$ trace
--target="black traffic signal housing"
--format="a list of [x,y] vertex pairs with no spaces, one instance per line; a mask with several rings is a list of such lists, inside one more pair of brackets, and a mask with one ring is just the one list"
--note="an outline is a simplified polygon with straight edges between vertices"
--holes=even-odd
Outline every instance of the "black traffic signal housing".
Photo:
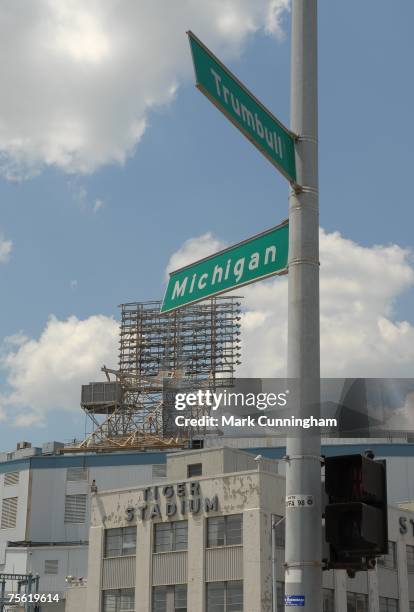
[[329,559],[325,561],[325,568],[346,569],[351,576],[357,572],[375,567],[376,557],[388,553],[388,532],[386,478],[386,465],[384,460],[374,460],[372,455],[357,454],[325,458],[325,490],[329,499],[325,509],[325,538],[329,546]]

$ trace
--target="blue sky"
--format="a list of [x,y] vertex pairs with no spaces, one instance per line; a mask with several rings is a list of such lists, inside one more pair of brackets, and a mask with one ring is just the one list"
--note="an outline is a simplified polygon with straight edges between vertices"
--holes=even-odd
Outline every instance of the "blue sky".
[[[16,440],[27,439],[37,442],[83,435],[84,420],[78,407],[82,369],[70,376],[76,351],[60,356],[62,378],[47,371],[48,360],[30,363],[30,339],[38,343],[52,314],[62,323],[72,316],[83,322],[96,315],[118,318],[118,303],[160,298],[163,292],[166,265],[186,240],[208,233],[219,241],[230,244],[276,224],[287,216],[287,182],[195,88],[185,30],[191,27],[277,117],[289,126],[290,15],[284,11],[281,22],[284,39],[265,32],[261,12],[253,15],[258,31],[243,31],[218,33],[209,21],[222,10],[217,5],[209,16],[189,13],[177,19],[165,33],[180,42],[174,44],[175,55],[165,65],[161,49],[148,56],[137,46],[146,70],[134,90],[134,71],[124,62],[126,106],[108,102],[102,93],[102,107],[98,111],[114,133],[120,127],[122,116],[148,95],[156,100],[138,115],[146,118],[146,130],[123,164],[93,162],[87,173],[48,154],[53,161],[45,165],[46,154],[36,152],[41,141],[29,123],[58,121],[62,104],[53,93],[37,100],[30,118],[30,98],[34,90],[24,71],[30,68],[22,51],[16,71],[22,86],[15,86],[13,73],[9,73],[10,89],[16,97],[16,111],[0,101],[0,160],[13,159],[13,171],[4,171],[0,183],[0,235],[13,246],[8,261],[0,264],[1,297],[0,340],[22,333],[20,344],[2,343],[3,367],[0,371],[2,411],[0,449],[11,448]],[[410,182],[412,172],[414,131],[412,74],[414,5],[410,1],[352,0],[345,2],[319,2],[320,220],[327,235],[337,232],[370,255],[375,266],[374,245],[397,245],[402,249],[412,249],[414,220]],[[402,256],[401,282],[393,280],[393,253],[372,275],[358,269],[359,286],[397,284],[386,298],[383,312],[372,316],[387,317],[394,323],[405,321],[410,335],[414,324],[414,290],[409,275],[413,255],[407,252]],[[11,142],[20,135],[18,112],[29,126],[25,137],[34,141],[16,160]],[[148,15],[148,33],[144,16],[136,21],[137,38],[156,34],[157,15]],[[42,411],[42,394],[34,396],[21,391],[36,381],[56,403]],[[100,378],[99,369],[106,347],[84,370],[85,382]],[[390,376],[408,375],[414,360],[396,362]],[[18,44],[10,38],[2,41],[10,61],[19,54]],[[113,78],[110,53],[103,50],[100,69]],[[69,78],[76,82],[76,71],[97,70],[81,59],[71,70]],[[30,30],[35,22],[22,13],[13,18]],[[146,86],[158,69],[164,76],[147,93]],[[369,374],[388,375],[385,367],[366,367]],[[406,345],[397,339],[392,347],[401,357]],[[38,418],[21,419],[18,427],[14,415],[35,414]],[[346,255],[349,244],[336,241],[335,247]],[[32,176],[20,178],[21,168],[29,165]],[[174,95],[163,90],[169,83],[177,85]],[[72,404],[60,400],[59,384]],[[244,19],[249,11],[249,3],[241,3]],[[349,264],[350,278],[358,255]],[[27,99],[20,110],[18,94]],[[29,379],[39,366],[38,379]],[[12,3],[4,11],[13,14]],[[10,121],[8,132],[1,126]],[[12,352],[16,357],[4,363]],[[253,311],[258,313],[257,296]],[[23,387],[18,379],[27,377]],[[116,366],[116,352],[111,365]]]

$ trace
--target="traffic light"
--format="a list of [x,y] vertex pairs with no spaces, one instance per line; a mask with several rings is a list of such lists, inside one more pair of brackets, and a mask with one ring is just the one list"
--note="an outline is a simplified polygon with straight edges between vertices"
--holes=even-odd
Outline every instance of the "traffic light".
[[352,575],[357,571],[369,569],[375,566],[375,558],[388,552],[386,473],[385,461],[373,460],[372,456],[357,454],[325,458],[325,488],[328,498],[328,503],[325,509],[325,538],[329,545],[329,560],[325,560],[326,568],[347,569]]

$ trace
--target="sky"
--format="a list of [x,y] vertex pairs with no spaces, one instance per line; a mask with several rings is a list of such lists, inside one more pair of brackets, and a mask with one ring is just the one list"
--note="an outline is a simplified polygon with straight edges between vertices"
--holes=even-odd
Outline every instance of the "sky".
[[[0,5],[1,84],[0,109],[0,450],[11,450],[17,441],[67,440],[82,437],[87,426],[79,405],[81,384],[102,379],[101,366],[117,367],[119,303],[162,298],[167,272],[277,224],[287,217],[288,182],[196,88],[186,31],[191,29],[285,125],[289,126],[290,84],[290,0],[182,0],[132,1],[69,0],[64,3],[41,0],[23,4],[5,0]],[[319,1],[319,93],[321,289],[321,367],[323,376],[412,377],[414,362],[414,276],[413,241],[414,216],[411,193],[414,85],[412,75],[414,4],[408,0]],[[242,362],[240,376],[284,376],[286,359],[287,279],[278,278],[245,287],[242,327]]]

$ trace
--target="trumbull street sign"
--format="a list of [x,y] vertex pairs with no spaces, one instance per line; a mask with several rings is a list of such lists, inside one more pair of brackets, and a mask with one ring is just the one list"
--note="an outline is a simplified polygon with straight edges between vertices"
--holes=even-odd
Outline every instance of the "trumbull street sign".
[[292,182],[296,184],[295,152],[294,143],[295,136],[274,117],[255,97],[211,52],[192,32],[188,32],[196,78],[196,85],[226,116],[265,156],[274,165]]
[[284,223],[206,258],[198,261],[171,273],[160,312],[167,312],[188,304],[196,302],[277,274],[281,275],[287,272],[289,221]]

